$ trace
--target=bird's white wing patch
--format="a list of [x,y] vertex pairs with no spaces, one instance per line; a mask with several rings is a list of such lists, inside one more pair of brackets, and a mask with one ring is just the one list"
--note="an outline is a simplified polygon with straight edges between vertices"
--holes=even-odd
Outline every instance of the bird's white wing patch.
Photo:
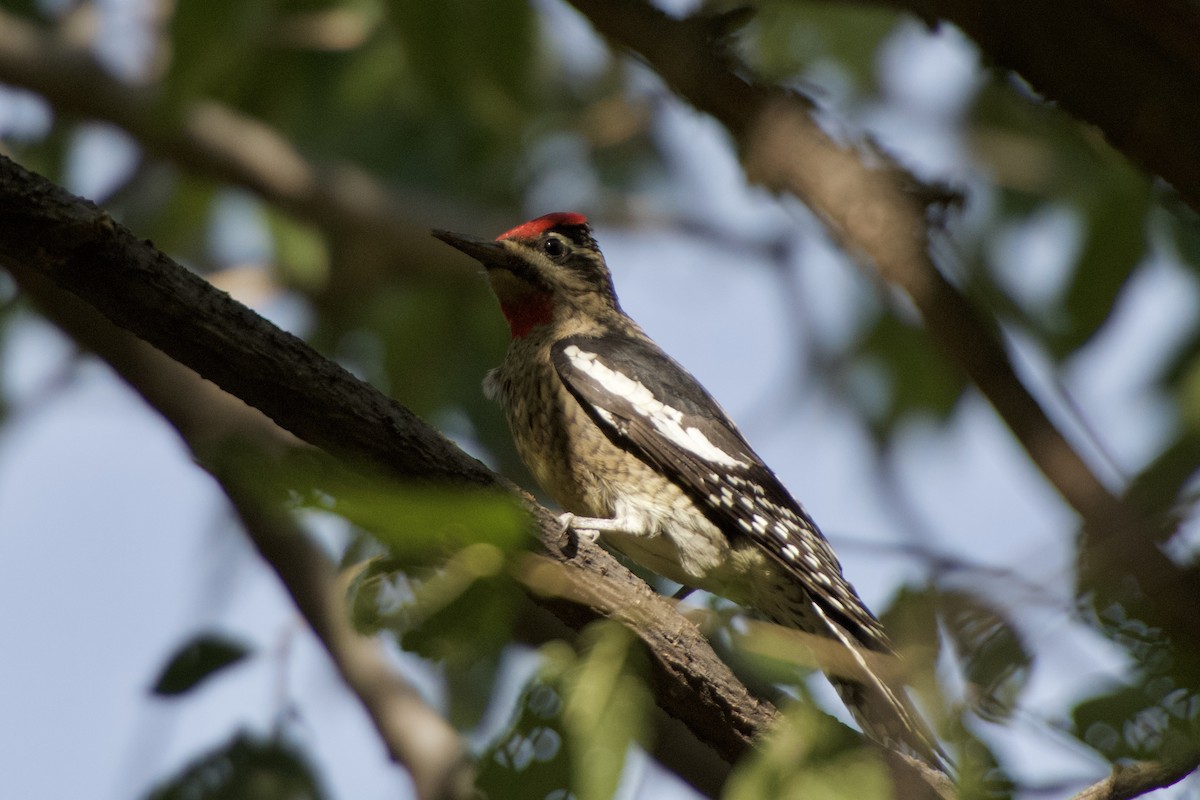
[[702,431],[692,426],[684,427],[684,413],[662,402],[642,383],[605,365],[595,353],[585,351],[573,343],[562,351],[573,367],[591,378],[608,392],[625,400],[641,416],[648,420],[658,433],[672,442],[706,461],[726,467],[746,469],[751,465],[730,455],[712,443]]

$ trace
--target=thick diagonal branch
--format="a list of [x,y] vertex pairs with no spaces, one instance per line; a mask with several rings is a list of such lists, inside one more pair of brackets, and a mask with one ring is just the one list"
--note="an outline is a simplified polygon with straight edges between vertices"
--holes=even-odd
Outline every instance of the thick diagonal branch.
[[1200,140],[1200,8],[1187,0],[1057,0],[1053,2],[1012,3],[1007,0],[852,0],[864,4],[883,5],[911,12],[926,20],[949,20],[973,38],[991,62],[1019,73],[1040,94],[1082,120],[1098,127],[1115,147],[1174,186],[1193,209],[1200,213],[1200,160],[1195,157],[1194,143]]
[[[279,426],[352,464],[366,464],[399,477],[428,482],[518,490],[472,459],[407,410],[175,263],[113,221],[101,210],[0,156],[0,266],[37,273],[85,302],[104,316],[270,417]],[[531,588],[532,595],[574,629],[602,617],[622,619],[642,640],[650,653],[657,700],[727,761],[735,761],[776,719],[775,708],[751,695],[714,653],[697,628],[602,549],[583,542],[576,547],[561,536],[556,518],[523,495],[538,524],[544,556],[564,565],[588,589],[573,599],[540,595],[541,585]]]

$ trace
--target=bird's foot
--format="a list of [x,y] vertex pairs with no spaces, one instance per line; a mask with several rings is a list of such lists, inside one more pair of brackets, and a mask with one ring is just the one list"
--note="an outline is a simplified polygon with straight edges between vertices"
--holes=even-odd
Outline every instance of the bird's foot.
[[560,515],[558,519],[562,527],[562,535],[573,535],[579,540],[585,541],[589,543],[595,543],[599,536],[599,531],[594,529],[580,528],[575,525],[577,518],[574,514],[568,512]]

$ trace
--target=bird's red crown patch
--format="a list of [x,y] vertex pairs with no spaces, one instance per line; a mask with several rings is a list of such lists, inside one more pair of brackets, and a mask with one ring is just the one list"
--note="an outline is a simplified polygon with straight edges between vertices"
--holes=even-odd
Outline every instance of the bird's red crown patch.
[[497,237],[497,241],[509,239],[536,238],[547,231],[560,226],[580,226],[589,224],[587,218],[582,214],[574,212],[554,212],[537,218],[517,226]]

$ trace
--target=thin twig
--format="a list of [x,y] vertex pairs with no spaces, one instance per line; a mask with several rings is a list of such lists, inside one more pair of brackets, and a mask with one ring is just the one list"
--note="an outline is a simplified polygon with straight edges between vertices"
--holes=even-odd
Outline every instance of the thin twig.
[[1110,776],[1074,795],[1072,800],[1129,800],[1154,790],[1173,785],[1195,771],[1200,765],[1200,755],[1192,753],[1183,758],[1165,762],[1138,762],[1131,764],[1114,766]]

